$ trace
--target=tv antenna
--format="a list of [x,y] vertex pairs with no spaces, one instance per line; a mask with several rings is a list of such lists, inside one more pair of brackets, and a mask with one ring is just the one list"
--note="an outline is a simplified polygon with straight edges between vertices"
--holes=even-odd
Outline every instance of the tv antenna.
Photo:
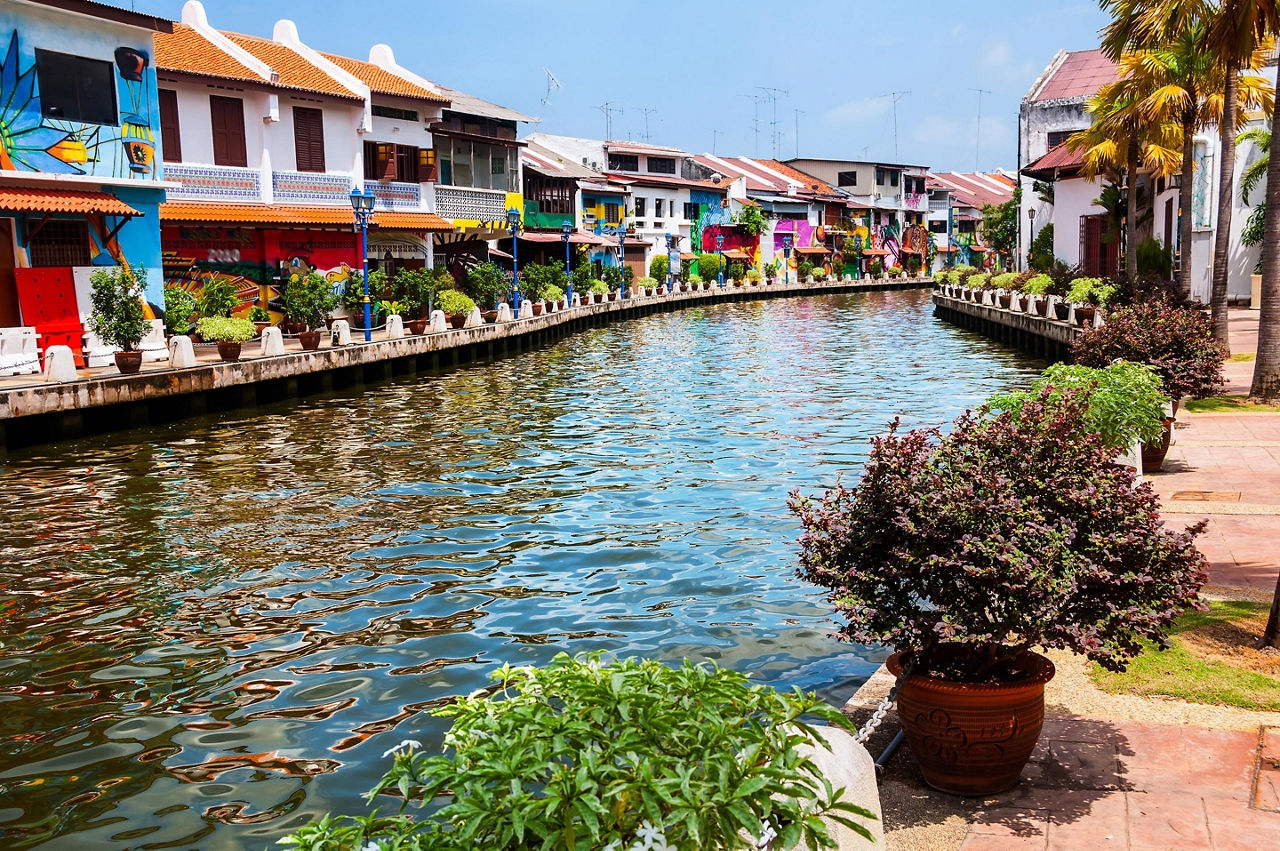
[[753,156],[759,157],[759,122],[758,109],[760,102],[767,99],[765,95],[747,94],[741,96],[750,99],[753,103],[753,119],[752,124],[754,135],[754,152]]
[[657,112],[657,108],[640,108],[639,110],[644,116],[644,124],[645,128],[644,133],[644,140],[647,144],[650,142],[649,121],[649,115]]
[[789,91],[776,88],[761,86],[754,87],[764,92],[766,97],[772,102],[772,112],[771,131],[773,150],[773,156],[775,160],[778,156],[779,137],[778,128],[777,111],[778,95],[780,94],[785,96],[789,95]]
[[713,129],[713,138],[712,155],[714,156],[716,153],[716,144],[718,137],[718,135],[722,135],[724,132],[717,129]]
[[624,109],[620,107],[613,107],[611,102],[606,101],[603,104],[595,107],[604,113],[606,124],[605,141],[610,141],[612,137],[611,125],[612,115],[616,113],[620,115],[624,113]]
[[894,142],[895,160],[899,159],[898,132],[898,126],[896,106],[899,101],[905,97],[911,95],[911,90],[892,92],[884,96],[892,99],[894,128]]
[[981,114],[982,98],[983,94],[991,94],[991,91],[978,88],[971,88],[971,90],[977,92],[978,96],[977,115],[977,123],[975,131],[975,173],[980,172],[980,147],[981,125]]
[[795,157],[799,159],[799,141],[800,137],[799,126],[799,116],[802,114],[807,114],[807,112],[797,108],[794,110],[795,114],[795,138],[794,142],[795,146]]
[[546,76],[546,91],[541,101],[541,108],[539,119],[549,103],[550,97],[553,91],[564,88],[560,82],[548,68],[544,66],[542,69]]

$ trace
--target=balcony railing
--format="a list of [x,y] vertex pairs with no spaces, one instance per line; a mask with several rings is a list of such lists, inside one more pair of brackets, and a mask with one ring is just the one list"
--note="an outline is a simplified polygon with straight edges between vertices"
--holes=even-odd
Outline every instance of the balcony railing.
[[321,203],[350,204],[351,183],[350,176],[315,172],[294,172],[274,171],[272,175],[273,181],[273,195],[277,203]]
[[902,197],[903,208],[908,210],[917,211],[922,211],[926,209],[927,203],[927,196],[922,193],[905,193]]
[[375,207],[380,209],[393,210],[416,210],[421,208],[421,187],[418,183],[383,181],[371,182],[366,182],[366,188],[371,189],[376,198]]
[[498,222],[505,221],[506,213],[505,203],[506,193],[501,191],[436,185],[436,214],[448,219],[487,222]]
[[254,202],[262,200],[260,170],[239,167],[169,164],[164,164],[165,180],[183,184],[178,188],[167,190],[166,197],[171,200],[212,200]]

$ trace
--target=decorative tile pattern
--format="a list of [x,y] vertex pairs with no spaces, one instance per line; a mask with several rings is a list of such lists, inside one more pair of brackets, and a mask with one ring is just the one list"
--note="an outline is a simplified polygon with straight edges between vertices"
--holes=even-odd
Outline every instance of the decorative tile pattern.
[[257,170],[237,167],[213,166],[191,166],[176,164],[165,164],[164,169],[165,181],[180,182],[182,187],[167,190],[167,197],[174,200],[187,199],[261,201],[260,175]]
[[497,222],[506,221],[505,192],[480,189],[443,186],[436,186],[436,201],[437,213],[447,219],[473,220],[483,222]]
[[375,207],[379,209],[398,210],[415,210],[421,208],[421,184],[404,182],[366,182],[366,188],[371,189],[376,198]]
[[272,175],[273,183],[274,197],[277,202],[301,202],[349,204],[352,186],[349,176],[326,173],[310,173],[273,171]]

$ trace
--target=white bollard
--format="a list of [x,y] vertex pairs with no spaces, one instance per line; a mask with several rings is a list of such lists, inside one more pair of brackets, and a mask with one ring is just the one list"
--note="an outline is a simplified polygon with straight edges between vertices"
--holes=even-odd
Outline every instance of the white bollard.
[[270,356],[283,355],[285,352],[282,333],[279,327],[273,326],[263,329],[261,343],[261,352],[263,356]]
[[331,344],[334,346],[341,346],[350,345],[352,341],[349,321],[343,319],[333,321],[331,328]]
[[[197,365],[192,342],[188,335],[175,335],[170,338],[168,346],[169,350],[170,363],[172,368],[189,368]],[[266,329],[275,330],[278,335],[278,329]]]
[[497,322],[500,323],[508,322],[512,321],[512,315],[510,305],[504,302],[497,307]]
[[464,328],[470,328],[480,326],[484,324],[483,316],[478,306],[472,308],[472,310],[468,315],[464,324]]
[[432,310],[429,325],[429,331],[434,333],[447,331],[449,327],[447,319],[443,311],[439,310]]
[[62,345],[56,345],[48,348],[45,353],[44,378],[47,382],[58,383],[77,380],[78,376],[76,369],[74,356],[70,347]]
[[386,328],[386,339],[399,339],[405,336],[404,324],[402,318],[398,315],[392,314],[387,317]]

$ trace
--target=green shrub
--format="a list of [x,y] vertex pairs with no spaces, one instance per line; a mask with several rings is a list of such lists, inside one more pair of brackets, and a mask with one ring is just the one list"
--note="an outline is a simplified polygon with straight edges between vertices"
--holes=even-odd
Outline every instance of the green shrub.
[[167,331],[172,334],[186,334],[190,332],[192,315],[196,312],[196,299],[191,293],[180,287],[171,286],[164,289],[165,326]]
[[389,772],[369,794],[397,794],[401,808],[421,807],[423,818],[325,819],[306,826],[284,843],[305,850],[370,848],[435,849],[631,849],[646,848],[749,849],[765,823],[777,829],[780,847],[836,847],[819,818],[835,820],[868,839],[871,833],[850,817],[873,818],[865,809],[841,802],[812,759],[801,755],[801,746],[824,746],[812,719],[849,729],[841,713],[811,694],[779,692],[712,664],[686,662],[676,669],[654,661],[601,662],[598,654],[573,658],[561,653],[543,668],[505,666],[490,677],[497,685],[429,711],[454,720],[439,755],[415,752],[416,743],[402,743]]
[[202,286],[197,301],[196,312],[202,317],[227,317],[240,303],[240,299],[234,286],[227,280],[220,277],[216,277],[205,281]]
[[764,266],[765,277],[768,282],[771,283],[777,278],[777,266],[773,263],[769,263]]
[[1055,262],[1053,250],[1054,236],[1054,226],[1051,222],[1042,226],[1035,236],[1029,251],[1028,264],[1035,271],[1047,272],[1054,266]]
[[656,279],[646,276],[635,282],[635,286],[641,288],[651,288],[656,287],[660,284]]
[[1019,276],[1018,273],[1011,272],[998,275],[992,279],[992,284],[999,289],[1012,290],[1016,289]]
[[563,301],[566,297],[566,291],[555,285],[549,285],[544,290],[542,294],[542,299],[547,302],[556,302]]
[[251,322],[271,322],[271,314],[267,309],[259,305],[254,305],[250,310],[248,318]]
[[878,277],[882,275],[884,268],[883,261],[878,257],[871,260],[869,264],[869,272],[871,276]]
[[832,274],[838,279],[843,278],[845,266],[844,260],[840,258],[836,258],[831,261]]
[[964,285],[969,288],[974,289],[983,289],[987,287],[989,276],[987,273],[975,273],[966,277]]
[[1155,238],[1149,238],[1139,243],[1136,252],[1137,273],[1141,276],[1154,275],[1166,280],[1173,277],[1173,260],[1172,251]]
[[610,290],[609,286],[604,281],[596,279],[597,280],[592,280],[588,283],[586,291],[592,294],[607,294]]
[[[363,273],[354,269],[346,284],[341,297],[341,304],[349,312],[355,312],[362,311],[365,297]],[[375,269],[370,271],[368,275],[368,293],[371,304],[372,311],[376,313],[376,305],[380,301],[391,297],[390,288],[391,281],[384,272]]]
[[1088,304],[1106,307],[1115,292],[1115,287],[1100,278],[1085,278],[1076,278],[1068,289],[1066,296],[1068,301],[1078,304]]
[[1052,280],[1049,275],[1041,273],[1033,276],[1023,285],[1023,292],[1032,295],[1045,295],[1052,284]]
[[[592,264],[587,262],[583,262],[576,266],[572,271],[569,277],[576,291],[587,291],[595,277]],[[609,279],[609,267],[606,267],[602,276],[606,283]],[[620,282],[621,278],[620,273],[617,273]]]
[[902,266],[895,264],[889,268],[888,273],[891,278],[898,278],[904,274],[904,270]]
[[249,320],[225,317],[204,317],[198,320],[196,327],[197,332],[205,342],[244,342],[254,338],[257,334],[256,326]]
[[744,279],[745,271],[745,267],[743,263],[739,261],[733,261],[729,267],[729,277],[734,281],[739,282]]
[[105,344],[129,352],[135,351],[149,329],[144,310],[145,282],[145,267],[130,268],[117,266],[95,270],[91,276],[91,312],[88,322],[89,329]]
[[683,282],[688,283],[692,270],[693,261],[690,259],[686,259],[682,258],[679,279]]
[[628,265],[623,267],[622,273],[623,279],[623,284],[626,286],[630,286],[634,279],[634,269]]
[[754,283],[758,283],[761,278],[760,272],[754,268],[746,270],[746,279]]
[[698,273],[706,280],[718,279],[720,274],[721,266],[721,258],[715,254],[700,254],[698,260]]
[[699,274],[695,273],[691,273],[688,277],[688,284],[703,284],[703,278]]
[[438,308],[447,315],[468,314],[476,307],[476,303],[465,294],[457,290],[451,289],[440,291],[438,298]]
[[797,268],[798,275],[801,281],[807,280],[809,276],[813,274],[814,270],[814,264],[809,261],[805,260],[798,263]]
[[608,287],[609,291],[615,291],[620,289],[624,286],[624,282],[628,280],[621,268],[612,266],[607,266],[602,269],[601,278]]
[[282,299],[285,312],[290,320],[312,330],[322,327],[326,318],[339,305],[339,298],[328,281],[317,273],[313,272],[305,276],[290,281],[286,286]]
[[657,254],[652,259],[649,266],[649,277],[659,281],[665,281],[669,270],[669,257],[665,254]]
[[[494,307],[510,291],[510,285],[503,272],[495,263],[483,262],[467,272],[464,293],[475,303]],[[525,279],[528,267],[521,269],[521,294],[527,294],[525,288],[526,284]],[[564,275],[562,267],[557,264],[553,267],[562,280]]]

